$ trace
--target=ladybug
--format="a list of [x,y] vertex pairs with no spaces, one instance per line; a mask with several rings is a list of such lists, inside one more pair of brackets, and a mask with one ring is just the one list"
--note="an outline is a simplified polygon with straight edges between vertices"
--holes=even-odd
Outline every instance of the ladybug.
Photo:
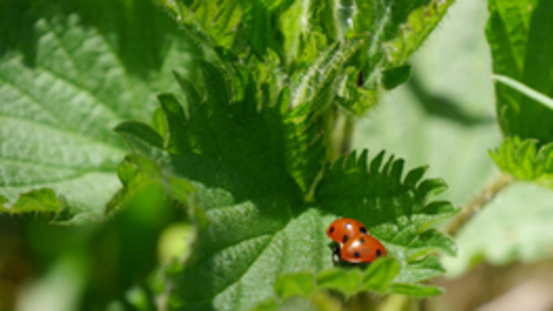
[[370,233],[363,224],[356,220],[348,218],[343,218],[335,221],[329,226],[326,233],[333,240],[338,243],[346,243],[350,239],[356,236],[361,235],[370,235]]
[[335,221],[329,226],[326,233],[334,242],[329,246],[334,247],[332,259],[335,264],[348,263],[352,264],[365,263],[370,263],[380,257],[387,255],[387,251],[380,241],[370,235],[370,233],[363,224],[356,220],[349,218],[343,218]]
[[340,259],[347,262],[352,263],[370,263],[380,257],[386,256],[387,252],[382,243],[375,238],[371,236],[365,235],[359,235],[349,240],[340,247]]

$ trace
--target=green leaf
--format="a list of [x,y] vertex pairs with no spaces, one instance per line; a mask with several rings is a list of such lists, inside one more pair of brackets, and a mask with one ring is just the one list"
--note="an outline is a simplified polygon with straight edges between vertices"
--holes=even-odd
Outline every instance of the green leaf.
[[[56,195],[51,189],[42,189],[32,190],[27,193],[20,198],[15,205],[10,208],[6,208],[0,209],[2,211],[13,213],[39,212],[52,213],[57,213],[61,211],[63,203]],[[0,199],[0,203],[3,204],[8,202],[7,198],[2,196]]]
[[312,294],[315,290],[315,285],[313,273],[309,272],[299,272],[297,273],[278,277],[275,284],[275,291],[279,297],[284,298],[296,295],[303,296],[308,296]]
[[400,266],[397,260],[390,258],[383,258],[372,263],[363,276],[360,284],[359,289],[364,290],[372,290],[377,292],[383,294],[387,292],[391,283],[396,277],[400,271]]
[[402,272],[394,281],[398,283],[408,283],[419,282],[433,278],[442,274],[446,272],[436,257],[429,256],[421,259],[417,259],[410,261],[408,266]]
[[299,71],[293,79],[297,81],[292,88],[293,90],[290,103],[291,107],[296,107],[303,103],[309,103],[310,110],[317,112],[322,110],[332,103],[337,91],[336,82],[343,70],[345,65],[356,52],[365,42],[361,39],[354,39],[342,44],[336,44],[330,47],[322,54],[313,65],[308,68],[305,73]]
[[[131,147],[131,153],[126,156],[124,161],[119,165],[117,170],[118,176],[123,186],[113,197],[107,204],[105,214],[108,215],[114,211],[128,205],[151,186],[163,187],[167,195],[173,199],[188,205],[190,214],[197,218],[201,226],[205,225],[206,220],[202,212],[198,210],[193,202],[193,195],[195,190],[191,184],[186,180],[172,175],[155,161],[163,157],[163,150],[164,146],[162,138],[156,131],[144,123],[133,121],[127,121],[118,125],[114,130],[118,134],[125,138]],[[159,98],[161,102],[168,95],[161,95]],[[176,110],[182,112],[182,110]]]
[[[310,1],[306,0],[280,1],[269,4],[264,1],[243,1],[235,0],[220,2],[212,1],[162,2],[176,17],[190,35],[209,47],[221,46],[246,59],[252,56],[263,59],[272,51],[278,55],[284,70],[289,76],[293,76],[292,99],[293,108],[307,100],[314,101],[317,109],[323,109],[335,101],[348,112],[360,115],[374,105],[381,85],[390,89],[405,81],[409,75],[404,64],[408,58],[420,45],[441,19],[453,1],[368,0],[357,1],[347,0]],[[355,73],[345,71],[348,65],[355,69]],[[230,34],[221,38],[220,33]],[[354,61],[344,64],[353,57]],[[232,14],[233,18],[223,18]],[[338,90],[341,96],[336,98]],[[384,75],[386,70],[393,70]]]
[[[551,45],[553,41],[553,22],[547,12],[553,11],[553,4],[549,1],[530,0],[518,1],[500,1],[494,0],[489,2],[490,16],[486,32],[492,51],[494,73],[511,78],[547,96],[552,97],[553,76],[550,74],[553,69],[553,49]],[[553,111],[545,107],[534,99],[526,96],[506,85],[496,84],[497,111],[502,131],[507,136],[518,136],[522,139],[533,138],[538,140],[539,144],[545,144],[553,140]]]
[[[130,145],[136,146],[140,146],[143,148],[147,148],[148,146],[152,146],[155,148],[163,148],[164,143],[163,139],[159,133],[144,123],[133,121],[127,121],[119,124],[114,130],[115,131],[128,140],[133,140],[132,144]],[[143,141],[134,140],[134,139],[138,138]]]
[[392,284],[391,291],[395,293],[413,297],[421,297],[419,298],[436,296],[441,294],[445,291],[441,288],[430,286],[426,286],[410,284],[403,284],[397,283],[399,284]]
[[147,120],[155,106],[155,94],[160,89],[176,89],[177,83],[166,78],[169,68],[187,63],[189,54],[183,40],[173,36],[177,30],[173,21],[147,1],[68,1],[49,5],[41,1],[20,1],[10,0],[0,3],[0,15],[5,16],[0,23],[0,149],[0,194],[8,200],[6,209],[12,212],[26,212],[63,209],[63,222],[58,218],[58,222],[77,224],[102,218],[106,203],[120,186],[116,173],[117,164],[123,159],[127,148],[123,140],[112,132],[112,128],[125,119]]
[[[422,44],[442,19],[450,7],[455,1],[451,0],[441,1],[428,1],[388,0],[386,5],[381,5],[381,9],[386,9],[391,7],[395,11],[391,20],[395,22],[386,29],[389,37],[395,35],[391,40],[385,43],[385,47],[387,56],[395,65],[403,64]],[[379,16],[387,16],[383,14]]]
[[411,75],[411,65],[405,65],[403,66],[397,67],[387,70],[383,72],[383,77],[382,82],[385,89],[390,90],[394,88],[403,83],[409,79]]
[[352,33],[367,38],[364,52],[359,54],[356,66],[362,70],[349,77],[347,85],[347,95],[342,95],[348,101],[339,101],[339,105],[347,111],[360,116],[376,103],[381,88],[391,89],[406,81],[410,75],[409,67],[405,63],[412,53],[417,50],[442,18],[453,1],[389,1],[385,0],[371,1],[357,1]]
[[315,277],[314,272],[299,272],[278,277],[275,284],[275,291],[279,298],[284,299],[293,295],[300,296],[309,297],[317,290],[330,289],[342,292],[349,296],[363,291],[370,290],[383,294],[387,292],[392,282],[396,277],[400,271],[400,266],[397,260],[391,257],[379,259],[372,263],[363,271],[356,269],[344,269],[332,268],[324,270]]
[[[430,223],[434,217],[442,217],[438,214],[427,214],[427,208],[431,202],[429,199],[443,188],[443,182],[435,180],[425,180],[410,186],[402,182],[401,178],[403,164],[403,160],[394,160],[393,155],[381,166],[383,157],[378,156],[370,162],[370,170],[366,169],[367,154],[366,149],[357,160],[355,152],[349,155],[347,159],[343,158],[337,161],[331,168],[326,167],[323,179],[317,185],[316,198],[321,205],[321,209],[339,215],[350,217],[359,220],[371,229],[371,233],[382,241],[387,248],[396,247],[396,255],[406,259],[424,254],[434,250],[451,254],[455,254],[454,244],[451,239],[433,230],[419,232],[419,226],[426,225],[419,222],[412,222],[420,215],[425,215],[425,219]],[[454,209],[453,213],[458,211]]]
[[[148,158],[135,154],[127,156],[123,162],[118,167],[118,176],[123,184],[123,188],[118,191],[107,204],[105,212],[105,215],[110,215],[115,211],[127,206],[137,197],[151,186],[160,186],[161,184],[159,180],[161,172],[159,166]],[[189,195],[193,190],[189,184],[187,187],[183,187],[180,191],[183,195]]]
[[350,270],[335,268],[332,268],[321,271],[317,277],[317,282],[318,288],[323,289],[330,289],[339,291],[343,293],[347,296],[351,296],[358,292],[362,275],[361,270],[357,269],[348,269]]
[[524,181],[532,181],[550,188],[553,187],[553,143],[538,147],[538,141],[531,139],[527,139],[522,141],[517,137],[507,138],[498,149],[490,152],[490,155],[500,169],[504,172],[512,175],[519,180]]
[[[353,288],[334,283],[338,290],[346,292],[370,289],[384,293],[399,271],[421,276],[434,268],[430,265],[421,265],[419,261],[436,252],[454,253],[455,249],[450,239],[434,230],[422,230],[423,225],[443,216],[439,208],[432,208],[431,197],[444,186],[442,182],[424,181],[420,172],[409,174],[409,184],[404,183],[402,173],[403,161],[385,157],[383,152],[369,163],[368,155],[365,151],[359,158],[354,154],[326,168],[310,203],[304,201],[320,169],[324,154],[314,157],[312,151],[305,151],[312,146],[319,151],[309,111],[304,104],[290,110],[285,99],[279,105],[260,107],[257,96],[231,96],[227,94],[248,94],[247,90],[257,83],[240,64],[227,62],[221,67],[201,62],[207,102],[200,104],[193,83],[181,81],[187,95],[188,120],[181,123],[187,113],[177,107],[174,96],[164,95],[159,97],[168,123],[168,133],[181,133],[170,136],[165,149],[148,154],[155,147],[143,148],[141,144],[149,139],[128,139],[134,150],[158,163],[162,184],[172,176],[188,179],[195,190],[194,202],[204,218],[193,217],[200,225],[189,255],[179,271],[171,273],[175,283],[171,298],[181,308],[250,309],[264,301],[277,297],[274,287],[284,296],[312,293],[311,280],[321,281],[328,288],[332,282],[319,278],[319,273],[332,268],[332,250],[328,248],[329,239],[325,235],[325,228],[338,217],[354,217],[365,223],[386,246],[391,258],[373,264]],[[233,83],[229,91],[225,77],[237,69],[245,75],[242,83]],[[134,135],[141,136],[144,129],[135,126]],[[443,269],[434,267],[438,275]],[[304,272],[314,273],[314,279]],[[444,209],[448,215],[453,212]]]
[[460,275],[478,263],[484,261],[498,265],[503,265],[514,261],[531,262],[551,257],[550,250],[553,244],[553,211],[551,204],[553,197],[553,191],[533,184],[515,182],[498,194],[458,232],[456,240],[459,245],[459,253],[457,258],[445,258],[443,262],[451,276],[456,276]]
[[299,0],[295,1],[294,0],[292,5],[280,14],[279,19],[279,25],[283,35],[283,47],[286,63],[287,65],[300,57],[302,38],[307,38],[310,32],[310,26],[307,21],[311,21],[312,13],[311,6],[313,2],[310,0]]

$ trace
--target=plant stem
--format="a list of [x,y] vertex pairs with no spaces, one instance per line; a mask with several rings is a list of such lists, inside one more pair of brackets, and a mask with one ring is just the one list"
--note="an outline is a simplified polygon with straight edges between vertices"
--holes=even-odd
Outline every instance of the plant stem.
[[355,122],[354,123],[354,118],[350,116],[345,116],[345,122],[344,127],[342,131],[342,137],[340,147],[340,153],[342,154],[346,154],[351,151],[351,143],[353,135]]
[[449,225],[447,231],[448,234],[454,236],[473,215],[481,210],[485,204],[506,187],[514,180],[512,176],[505,174],[501,174],[498,178],[484,188],[480,194],[475,197],[463,207],[461,212],[457,215]]
[[529,97],[540,103],[549,109],[553,109],[553,99],[531,88],[526,85],[511,78],[506,76],[498,75],[492,75],[493,79],[508,86]]
[[336,117],[334,109],[326,109],[322,114],[323,134],[325,142],[326,152],[326,157],[329,162],[333,162],[337,159],[339,155],[336,150],[336,138],[334,134],[334,131],[336,123]]

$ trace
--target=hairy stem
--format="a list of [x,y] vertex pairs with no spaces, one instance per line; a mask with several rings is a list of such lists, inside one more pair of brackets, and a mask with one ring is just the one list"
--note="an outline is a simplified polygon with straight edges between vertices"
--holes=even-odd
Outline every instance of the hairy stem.
[[337,137],[333,134],[336,127],[336,114],[333,108],[329,108],[324,111],[321,116],[322,122],[323,134],[325,142],[326,152],[326,157],[329,162],[334,162],[339,156],[336,149]]
[[340,150],[341,154],[346,154],[351,151],[351,144],[354,131],[354,128],[355,122],[352,116],[345,116],[345,123],[343,128],[341,132],[342,132],[342,137],[340,146]]
[[460,230],[463,226],[473,215],[481,210],[485,204],[489,201],[497,194],[510,184],[514,180],[512,176],[506,174],[502,174],[495,180],[484,188],[480,194],[475,197],[464,206],[462,210],[452,221],[448,226],[447,233],[453,236]]

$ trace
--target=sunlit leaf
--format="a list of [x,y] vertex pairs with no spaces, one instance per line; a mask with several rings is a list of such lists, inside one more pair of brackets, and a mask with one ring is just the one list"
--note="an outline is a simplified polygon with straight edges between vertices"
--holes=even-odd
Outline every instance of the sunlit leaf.
[[[155,94],[159,89],[176,88],[176,83],[166,78],[175,64],[181,64],[175,69],[182,70],[189,56],[183,40],[173,36],[177,30],[174,22],[148,2],[137,2],[130,6],[118,1],[102,7],[97,1],[86,1],[73,4],[66,2],[48,5],[41,1],[4,1],[0,6],[0,15],[7,17],[2,19],[0,30],[0,122],[0,193],[8,200],[9,212],[56,211],[63,209],[63,223],[81,223],[102,218],[106,203],[120,186],[116,173],[117,165],[125,155],[127,148],[123,140],[112,132],[112,128],[125,119],[147,120],[155,106]],[[102,15],[113,14],[120,16],[111,24],[105,24]]]

